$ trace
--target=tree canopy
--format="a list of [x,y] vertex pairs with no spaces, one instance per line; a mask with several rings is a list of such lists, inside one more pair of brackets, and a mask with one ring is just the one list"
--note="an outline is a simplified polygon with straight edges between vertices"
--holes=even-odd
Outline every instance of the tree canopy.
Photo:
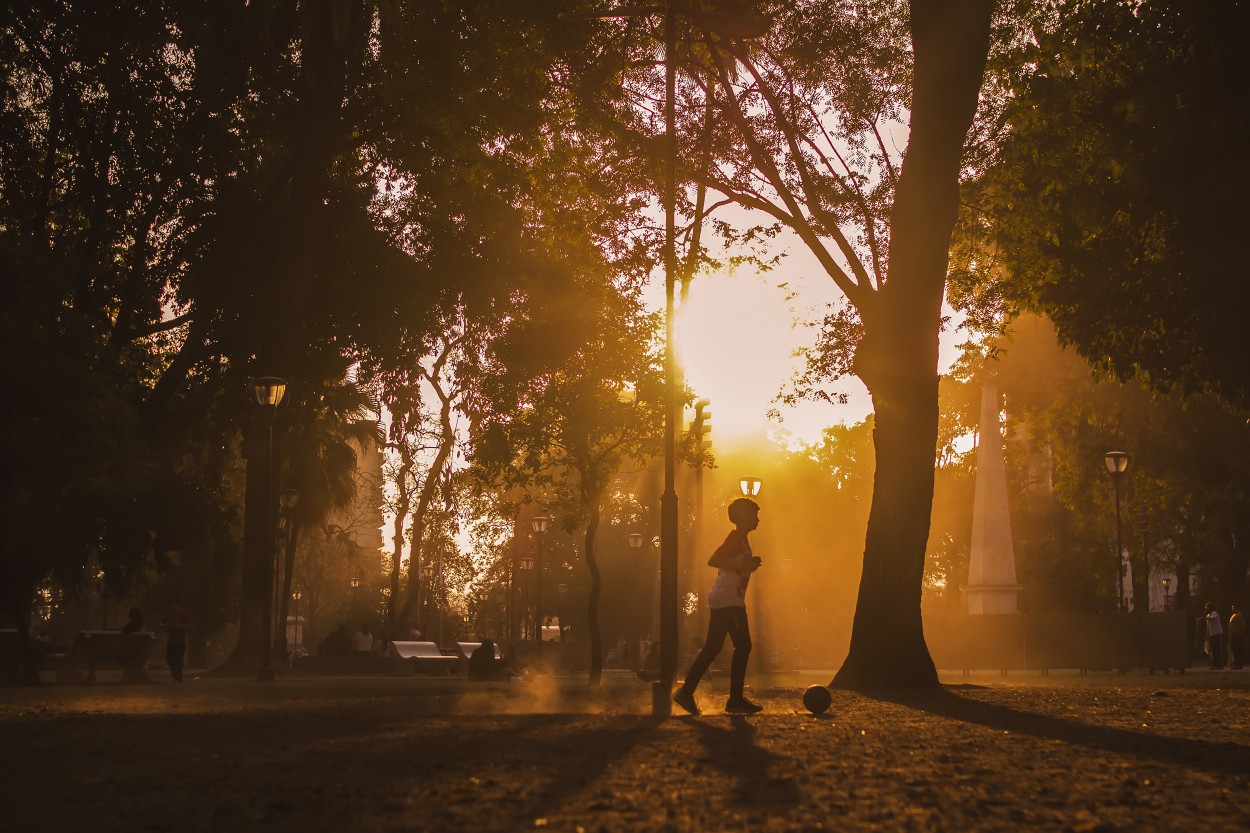
[[1243,146],[1250,127],[1244,108],[1230,106],[1226,92],[1250,83],[1250,60],[1235,33],[1245,29],[1250,11],[1240,0],[1192,3],[1173,0],[1061,2],[1052,17],[1038,19],[1034,40],[1004,83],[1009,94],[996,147],[983,174],[967,186],[954,298],[971,309],[975,320],[992,327],[1014,311],[1027,308],[1051,318],[1063,343],[1072,345],[1095,366],[1124,379],[1136,376],[1158,389],[1214,393],[1242,407],[1250,403],[1250,376],[1242,358],[1250,347],[1237,305],[1226,302],[1238,295],[1244,269],[1238,247],[1242,197],[1250,183],[1237,153],[1218,150]]

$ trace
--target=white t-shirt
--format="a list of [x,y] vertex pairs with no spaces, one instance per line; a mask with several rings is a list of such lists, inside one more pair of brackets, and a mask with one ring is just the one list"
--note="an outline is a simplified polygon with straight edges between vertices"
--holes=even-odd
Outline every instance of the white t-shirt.
[[1206,614],[1206,621],[1207,637],[1218,636],[1223,635],[1223,630],[1218,612],[1213,610]]
[[[746,568],[752,556],[749,540],[743,535],[738,555],[740,567],[729,569],[720,569],[708,595],[708,604],[710,608],[745,607],[745,593],[752,573]],[[731,540],[727,539],[726,544],[730,544]]]
[[352,650],[356,653],[371,653],[374,641],[371,634],[358,630],[353,634],[352,645]]

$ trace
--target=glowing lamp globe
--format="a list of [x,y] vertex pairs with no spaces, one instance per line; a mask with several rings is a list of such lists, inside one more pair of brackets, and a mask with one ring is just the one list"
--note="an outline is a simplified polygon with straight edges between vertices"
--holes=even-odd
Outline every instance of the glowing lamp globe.
[[828,710],[832,703],[832,698],[828,688],[820,685],[812,685],[805,690],[802,696],[803,705],[813,714],[817,715],[822,714]]

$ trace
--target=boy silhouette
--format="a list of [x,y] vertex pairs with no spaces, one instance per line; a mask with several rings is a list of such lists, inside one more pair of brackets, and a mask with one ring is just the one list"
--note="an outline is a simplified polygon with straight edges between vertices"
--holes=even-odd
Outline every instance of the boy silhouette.
[[708,565],[719,570],[708,596],[710,612],[708,634],[701,650],[693,661],[683,684],[673,696],[673,701],[691,714],[700,714],[693,693],[706,670],[722,649],[726,635],[732,640],[734,648],[730,672],[730,692],[726,707],[728,713],[751,714],[761,711],[762,707],[747,700],[743,693],[747,660],[752,646],[745,606],[745,593],[752,573],[760,567],[762,559],[753,555],[747,535],[759,526],[759,505],[749,499],[739,498],[728,506],[728,517],[735,527],[708,561]]

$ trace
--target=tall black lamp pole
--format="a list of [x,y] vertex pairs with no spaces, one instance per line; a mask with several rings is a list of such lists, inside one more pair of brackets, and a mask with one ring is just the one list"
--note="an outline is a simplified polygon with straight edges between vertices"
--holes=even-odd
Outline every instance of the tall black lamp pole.
[[[264,410],[268,418],[268,429],[265,486],[265,550],[267,583],[273,582],[277,561],[275,523],[275,513],[277,501],[273,433],[277,410],[285,395],[286,381],[277,377],[260,377],[253,380],[253,389],[257,402]],[[261,663],[258,673],[258,681],[271,681],[275,678],[272,660],[273,638],[272,630],[274,613],[273,609],[274,587],[265,587],[261,648]]]
[[1120,613],[1125,612],[1124,577],[1124,564],[1122,540],[1121,491],[1121,485],[1129,460],[1129,455],[1121,451],[1109,451],[1104,456],[1104,462],[1114,482],[1115,494],[1116,522],[1116,534],[1117,584],[1119,597],[1118,602]]

